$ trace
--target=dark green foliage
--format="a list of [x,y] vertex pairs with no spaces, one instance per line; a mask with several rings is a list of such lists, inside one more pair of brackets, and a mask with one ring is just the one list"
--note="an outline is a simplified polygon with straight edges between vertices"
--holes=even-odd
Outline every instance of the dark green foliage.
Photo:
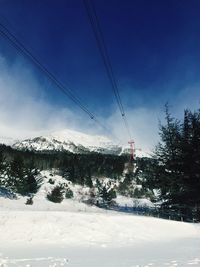
[[[69,152],[49,151],[36,152],[27,150],[21,151],[16,150],[4,145],[0,145],[0,150],[2,150],[7,162],[11,162],[14,158],[19,157],[23,159],[24,165],[28,165],[31,161],[34,164],[35,168],[41,170],[45,170],[54,168],[56,169],[60,169],[60,174],[68,180],[74,183],[83,184],[88,183],[87,177],[94,177],[106,176],[114,179],[118,179],[122,174],[124,169],[124,165],[127,160],[127,156],[106,155],[97,153],[74,154]],[[91,184],[91,180],[89,183]]]
[[146,197],[145,190],[142,188],[137,188],[137,186],[134,190],[133,195],[134,198],[139,198]]
[[68,187],[67,186],[65,194],[65,198],[69,199],[72,198],[73,198],[73,191]]
[[5,158],[2,151],[0,149],[0,175],[4,172],[5,168]]
[[41,182],[41,180],[40,179],[36,179],[36,178],[35,174],[36,175],[33,171],[33,173],[27,173],[26,178],[25,176],[26,189],[25,194],[30,193],[36,193],[38,190],[40,186]]
[[[25,151],[19,151],[4,145],[0,145],[0,162],[0,173],[1,175],[1,170],[7,173],[6,185],[3,176],[2,180],[0,174],[0,185],[10,188],[15,192],[24,195],[35,193],[38,189],[40,182],[37,177],[38,170],[50,169],[54,168],[60,170],[60,175],[74,183],[85,185],[91,188],[93,186],[92,181],[92,177],[99,177],[106,176],[114,179],[118,179],[122,175],[127,157],[125,156],[105,155],[97,153],[75,154],[67,152],[49,151],[41,152]],[[53,184],[53,179],[49,181]]]
[[26,189],[26,193],[36,193],[38,190],[42,181],[37,177],[39,173],[38,169],[35,168],[33,162],[29,162],[31,163],[26,166],[25,167],[25,179]]
[[112,187],[110,182],[106,184],[101,183],[97,178],[96,183],[97,189],[98,191],[98,195],[102,200],[104,203],[110,205],[113,199],[116,198],[116,192]]
[[26,192],[27,188],[27,184],[25,181],[25,175],[26,175],[25,171],[25,167],[23,161],[21,157],[15,157],[11,162],[9,167],[9,171],[8,174],[9,178],[7,181],[7,185],[15,192],[24,195]]
[[5,161],[5,158],[1,149],[0,150],[0,186],[5,186],[5,179],[4,175],[7,168],[7,165]]
[[15,192],[20,194],[25,195],[32,193],[36,193],[39,187],[39,185],[41,181],[40,180],[36,178],[38,174],[38,170],[34,168],[33,163],[29,163],[28,165],[25,165],[23,159],[20,157],[15,156],[11,162],[10,163],[7,170],[7,176],[8,176],[5,182],[5,186],[9,188]]
[[84,182],[85,185],[91,188],[93,187],[93,184],[91,176],[90,169],[89,169],[85,177]]
[[64,189],[62,185],[59,185],[55,187],[51,192],[47,194],[47,199],[52,202],[57,203],[61,203],[63,201],[64,197],[63,198],[64,190]]
[[33,203],[33,197],[29,197],[29,199],[28,197],[25,204],[28,205],[32,205]]
[[200,209],[200,131],[200,110],[193,112],[186,110],[184,114],[184,118],[182,122],[175,119],[170,114],[167,105],[166,108],[166,125],[160,125],[160,133],[161,141],[157,147],[155,153],[155,157],[147,165],[143,170],[144,182],[144,186],[148,186],[151,188],[156,188],[160,190],[160,198],[165,200],[165,204],[172,205],[178,207],[187,206],[191,210],[196,210]]
[[72,182],[87,186],[92,187],[92,181],[91,177],[94,176],[96,177],[105,176],[115,179],[121,176],[123,172],[124,166],[126,160],[126,156],[122,157],[111,155],[104,155],[96,153],[91,153],[89,154],[64,154],[63,159],[60,163],[59,167],[61,171],[61,175]]

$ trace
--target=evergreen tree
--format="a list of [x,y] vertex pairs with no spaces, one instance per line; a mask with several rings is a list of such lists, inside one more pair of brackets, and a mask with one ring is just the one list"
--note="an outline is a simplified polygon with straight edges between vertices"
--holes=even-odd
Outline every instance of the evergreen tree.
[[26,166],[22,158],[18,156],[16,156],[11,162],[9,167],[8,172],[7,186],[9,187],[15,192],[20,194],[25,195],[32,193],[36,193],[40,185],[41,180],[37,178],[38,172],[38,170],[33,166],[33,162],[31,162]]
[[37,177],[38,173],[38,170],[34,168],[32,169],[28,169],[26,173],[25,180],[25,193],[36,193],[38,190],[42,181]]
[[17,157],[17,156],[11,161],[10,165],[9,172],[8,174],[9,178],[7,182],[8,182],[8,186],[15,192],[21,194],[25,194],[26,188],[25,190],[26,185],[25,184],[25,169],[23,161],[21,157]]
[[155,153],[155,158],[151,160],[149,165],[143,173],[144,176],[148,185],[160,190],[160,196],[162,200],[165,200],[165,205],[172,205],[187,215],[190,210],[190,213],[194,211],[196,217],[200,218],[200,162],[200,110],[193,113],[187,109],[184,113],[184,118],[182,123],[173,118],[169,112],[168,107],[166,107],[166,125],[160,127],[160,133],[161,141],[157,147]]
[[54,188],[51,192],[47,194],[47,199],[52,202],[56,203],[60,203],[62,202],[64,198],[63,193],[64,195],[64,189],[62,185],[59,185],[55,187]]
[[89,168],[88,168],[85,178],[85,182],[84,180],[85,185],[91,188],[93,187],[93,184],[91,176],[91,172]]
[[194,206],[199,206],[200,202],[200,197],[199,193],[200,187],[200,111],[192,113],[191,111],[186,110],[185,113],[183,125],[182,130],[182,156],[181,158],[182,162],[181,169],[183,177],[183,181],[184,203]]
[[67,198],[68,199],[73,198],[73,191],[68,187],[67,186],[65,193],[65,198]]
[[110,205],[113,199],[116,198],[116,192],[112,187],[110,182],[106,184],[101,183],[97,178],[96,183],[96,184],[98,192],[98,196],[102,199],[105,204]]
[[158,163],[158,168],[155,170],[157,186],[159,186],[161,191],[161,197],[169,201],[173,202],[177,197],[177,193],[179,190],[181,181],[180,164],[180,156],[181,152],[180,150],[181,146],[180,141],[180,122],[172,117],[169,112],[168,105],[166,105],[166,125],[160,125],[160,133],[161,141],[158,145],[155,152]]
[[5,168],[4,162],[5,164],[5,159],[3,155],[3,153],[0,149],[0,174],[2,174]]

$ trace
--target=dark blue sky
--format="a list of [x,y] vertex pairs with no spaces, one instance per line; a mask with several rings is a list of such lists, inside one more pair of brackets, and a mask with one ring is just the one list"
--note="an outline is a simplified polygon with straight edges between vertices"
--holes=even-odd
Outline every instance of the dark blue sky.
[[[200,81],[200,0],[93,0],[98,14],[115,75],[119,83],[120,91],[125,108],[152,107],[157,106],[161,109],[167,100],[176,106],[176,99],[185,88],[190,88],[191,96],[195,87],[194,98],[200,99],[197,89]],[[36,56],[78,96],[83,100],[93,113],[107,116],[112,110],[114,103],[114,99],[110,84],[107,78],[104,66],[95,41],[82,0],[0,0],[0,20],[4,22],[27,47],[31,49]],[[74,105],[69,101],[65,102],[61,93],[55,90],[50,86],[43,86],[46,93],[46,101],[62,106],[66,105],[74,110]],[[0,38],[0,53],[10,62],[21,59],[12,47]],[[41,83],[45,82],[42,75],[27,62],[26,66],[32,70]],[[8,24],[5,18],[11,23]]]

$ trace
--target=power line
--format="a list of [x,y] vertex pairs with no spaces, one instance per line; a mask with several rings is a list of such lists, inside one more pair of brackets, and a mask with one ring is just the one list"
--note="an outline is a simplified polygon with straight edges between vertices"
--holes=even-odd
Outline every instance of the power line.
[[0,23],[0,27],[1,27],[0,31],[0,35],[10,42],[10,44],[21,54],[25,57],[26,57],[49,79],[56,87],[58,89],[75,103],[83,111],[94,121],[110,135],[112,135],[111,134],[108,128],[97,119],[95,115],[91,112],[89,110],[80,100],[80,99],[73,94],[65,85],[56,78],[54,74],[53,74],[43,65],[40,62],[16,37],[14,34],[9,31],[7,27]]
[[71,91],[64,86],[52,73],[48,71],[48,69],[41,64],[38,59],[31,54],[29,50],[27,50],[19,40],[6,28],[0,22],[0,26],[7,32],[0,30],[0,34],[8,40],[22,55],[29,58],[44,74],[56,85],[58,89],[64,93],[66,95],[75,103],[85,112],[89,115],[91,119],[94,119],[94,115],[84,106],[78,98],[73,95]]
[[[108,59],[108,55],[104,40],[103,35],[98,31],[97,30],[97,25],[98,21],[96,15],[94,18],[94,11],[96,10],[92,10],[90,4],[89,6],[89,2],[86,0],[84,1],[88,16],[89,19],[95,36],[100,53],[103,59],[103,62],[107,71],[108,76],[111,81],[112,87],[118,104],[120,109],[120,111],[123,115],[123,108],[120,102],[120,99],[118,91],[116,86],[114,77],[112,69],[112,67],[109,60]],[[96,27],[95,25],[96,23]]]
[[114,75],[114,74],[111,62],[109,57],[104,38],[102,30],[100,26],[99,20],[93,3],[92,0],[83,0],[87,13],[90,23],[92,27],[97,44],[98,47],[103,60],[104,66],[105,66],[108,77],[111,83],[112,89],[114,93],[118,107],[120,111],[123,121],[129,137],[131,140],[131,134],[127,119],[125,113],[121,98],[119,93],[118,84]]

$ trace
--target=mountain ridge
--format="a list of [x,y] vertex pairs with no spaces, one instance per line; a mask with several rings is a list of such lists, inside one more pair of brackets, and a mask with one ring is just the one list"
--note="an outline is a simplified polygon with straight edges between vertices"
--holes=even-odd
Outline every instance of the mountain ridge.
[[[95,152],[105,154],[111,154],[115,155],[128,154],[130,153],[130,147],[121,145],[116,143],[107,137],[102,135],[91,135],[77,131],[65,129],[64,130],[52,132],[47,134],[29,138],[20,141],[16,141],[11,144],[12,147],[18,150],[40,151],[66,151],[74,153],[84,153]],[[137,149],[135,151],[135,156],[140,157],[149,157],[149,154],[141,150]]]
[[13,144],[13,147],[17,149],[25,149],[37,151],[47,150],[52,151],[50,150],[61,151],[68,151],[73,153],[88,152],[97,152],[107,154],[119,154],[121,151],[121,147],[114,144],[111,140],[104,136],[96,135],[90,135],[76,131],[64,129],[66,130],[58,131],[46,135],[27,139]]

